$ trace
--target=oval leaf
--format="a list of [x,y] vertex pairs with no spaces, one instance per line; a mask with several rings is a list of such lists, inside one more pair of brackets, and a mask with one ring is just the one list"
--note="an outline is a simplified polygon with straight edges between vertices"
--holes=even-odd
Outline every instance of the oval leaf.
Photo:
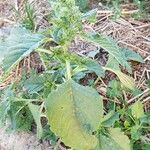
[[102,117],[103,113],[103,108],[102,101],[98,93],[93,89],[89,87],[85,87],[80,85],[76,83],[72,80],[69,80],[60,86],[59,86],[57,90],[52,92],[48,97],[46,101],[47,116],[48,116],[49,123],[53,132],[60,137],[63,142],[67,145],[75,149],[81,149],[79,150],[88,149],[93,149],[97,144],[97,139],[93,134],[93,132],[97,130],[99,125],[99,122]]

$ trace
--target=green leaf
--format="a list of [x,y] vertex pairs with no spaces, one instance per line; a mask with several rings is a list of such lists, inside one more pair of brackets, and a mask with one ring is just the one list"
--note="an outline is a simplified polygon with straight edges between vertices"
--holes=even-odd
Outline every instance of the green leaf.
[[119,114],[117,112],[113,111],[109,112],[106,116],[105,115],[101,122],[101,125],[105,127],[109,127],[114,126],[112,125],[116,122],[115,121],[119,120]]
[[[122,73],[119,67],[119,63],[115,57],[111,55],[109,55],[109,58],[107,63],[105,67],[104,68],[104,69],[114,72],[118,77],[124,86],[132,90],[136,87],[135,86],[134,79],[132,77],[125,75],[127,74]],[[129,72],[132,72],[130,65],[128,63],[127,68]],[[126,60],[128,59],[126,58],[125,58]]]
[[95,58],[95,57],[99,52],[99,50],[92,50],[94,51],[90,51],[87,56],[93,59]]
[[140,119],[140,123],[142,124],[146,123],[149,124],[150,122],[150,113],[148,112],[146,113],[145,111],[144,117],[143,115]]
[[131,93],[134,97],[142,93],[142,90],[136,87],[132,90],[131,89]]
[[40,100],[38,99],[26,99],[19,97],[15,97],[11,100],[13,100],[13,102],[25,102],[29,103],[30,102],[40,102]]
[[89,59],[88,58],[84,64],[86,68],[90,71],[91,71],[95,72],[97,76],[102,77],[104,77],[104,70],[100,64],[93,60]]
[[[0,43],[1,46],[1,44],[4,46],[0,47],[0,53],[4,53],[4,55],[0,56],[1,57],[0,60],[2,59],[3,60],[1,64],[0,65],[2,66],[4,73],[9,73],[21,60],[27,56],[38,47],[40,46],[42,42],[43,36],[39,34],[35,34],[30,32],[24,28],[20,27],[14,27],[11,31],[9,36],[6,38],[4,42]],[[5,46],[5,50],[4,48]]]
[[37,136],[40,140],[43,134],[43,130],[41,122],[41,117],[40,106],[32,104],[33,103],[29,103],[28,106],[32,114],[34,119],[37,126]]
[[145,144],[142,149],[143,150],[149,150],[150,148],[150,143],[146,144]]
[[108,135],[109,136],[104,135],[100,133],[98,139],[99,137],[99,145],[96,146],[98,147],[94,150],[128,150],[132,149],[130,147],[130,142],[129,138],[125,135],[123,134],[125,133],[121,132],[120,128],[111,128],[107,131],[109,132]]
[[29,91],[27,92],[31,94],[36,93],[40,91],[44,88],[44,84],[45,80],[44,76],[42,75],[33,74],[30,78],[25,81],[24,86],[25,90]]
[[72,62],[77,63],[77,64],[82,66],[86,68],[88,70],[96,73],[96,75],[100,77],[104,77],[105,72],[101,65],[97,62],[94,60],[87,57],[82,57],[74,53],[73,55],[73,53],[69,55],[73,57],[74,58],[70,58]]
[[132,90],[133,89],[135,88],[135,83],[133,78],[125,74],[120,71],[114,71],[114,72],[118,77],[123,85],[128,88]]
[[5,122],[5,121],[8,116],[8,112],[10,112],[11,104],[11,97],[15,96],[13,94],[13,92],[11,88],[13,87],[10,86],[8,87],[5,89],[3,89],[5,90],[0,92],[2,92],[0,96],[0,124],[4,122]]
[[[107,70],[114,72],[118,77],[123,85],[128,88],[132,90],[136,87],[135,86],[134,79],[132,77],[125,75],[127,74],[122,73],[119,67],[119,64],[116,60],[112,55],[110,55],[107,63],[105,67],[103,67]],[[128,66],[128,71],[131,72],[131,68],[132,67]]]
[[142,102],[138,101],[132,105],[131,110],[133,117],[139,119],[144,116],[144,110]]
[[89,0],[75,0],[77,7],[78,5],[81,11],[85,11],[89,8],[88,7]]
[[78,149],[82,150],[87,149],[93,149],[97,144],[97,139],[93,134],[93,132],[97,130],[99,126],[99,121],[101,120],[103,113],[103,107],[102,100],[98,93],[93,89],[89,87],[85,87],[80,85],[76,83],[72,80],[68,80],[68,81],[59,86],[56,91],[53,91],[48,97],[46,101],[46,107],[48,120],[50,125],[51,125],[51,129],[55,134],[59,136],[64,143],[74,149]]
[[107,62],[107,63],[105,67],[110,68],[116,70],[120,70],[119,64],[117,60],[111,55],[110,54]]
[[141,135],[139,131],[139,126],[132,126],[130,133],[131,133],[131,138],[137,141],[138,140],[139,140]]
[[[125,57],[126,61],[127,61],[131,60],[139,62],[144,63],[144,61],[142,57],[137,53],[134,52],[134,51],[127,49],[123,49],[119,50],[122,51],[122,55],[124,59]],[[105,67],[112,68],[110,69],[120,70],[119,65],[119,63],[115,57],[110,54],[109,57],[108,61]],[[130,65],[128,65],[130,64],[126,65],[126,68],[130,74],[132,71],[132,69]]]
[[24,2],[25,4],[24,3],[25,7],[25,14],[23,18],[22,19],[22,23],[24,27],[25,25],[26,29],[33,30],[34,30],[35,26],[35,17],[36,17],[34,12],[36,11],[34,10],[32,5],[27,1]]
[[139,62],[144,63],[144,61],[142,57],[137,53],[132,50],[126,49],[122,49],[124,54],[126,58],[126,60],[131,60]]
[[83,14],[81,17],[82,20],[87,20],[91,23],[94,23],[96,20],[97,9],[92,9],[94,10],[91,10]]
[[104,77],[105,72],[101,65],[97,62],[94,60],[87,57],[82,57],[78,55],[75,53],[70,52],[66,52],[65,54],[62,53],[62,49],[58,48],[59,49],[55,49],[55,56],[61,60],[63,62],[65,62],[66,59],[70,60],[71,63],[74,63],[80,66],[85,68],[90,71],[94,72],[98,75],[96,76],[103,77]]
[[126,68],[130,68],[129,67],[128,61],[127,63],[125,56],[122,53],[122,51],[118,45],[117,44],[115,40],[114,40],[110,37],[100,34],[93,32],[85,32],[87,33],[82,33],[80,34],[82,38],[90,42],[92,42],[96,45],[102,48],[108,52],[112,57],[116,59],[116,61],[124,67]]
[[107,93],[108,97],[112,98],[117,97],[121,97],[122,94],[122,90],[120,81],[115,80],[111,80],[113,81],[110,81],[107,87]]
[[123,85],[127,88],[133,90],[135,87],[135,83],[133,78],[125,74],[120,71],[109,68],[107,68],[103,67],[103,68],[112,72],[116,74],[120,80]]
[[149,89],[150,89],[150,80],[147,80]]
[[[123,57],[127,60],[125,61],[127,61],[131,60],[139,62],[144,63],[144,61],[142,57],[137,53],[131,50],[127,49],[123,49],[121,50],[122,52]],[[106,66],[108,67],[112,67],[110,68],[115,69],[120,70],[118,61],[111,55],[109,55],[109,58]],[[130,65],[128,64],[126,67],[126,68],[131,74],[132,70],[132,69]]]

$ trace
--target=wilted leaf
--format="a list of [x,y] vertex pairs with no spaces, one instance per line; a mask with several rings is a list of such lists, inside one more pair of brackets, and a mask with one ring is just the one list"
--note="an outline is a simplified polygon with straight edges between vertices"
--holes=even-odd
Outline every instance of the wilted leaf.
[[130,89],[134,89],[135,85],[134,80],[132,77],[128,76],[120,71],[115,71],[114,73],[116,74],[124,86]]
[[85,87],[80,85],[76,83],[72,80],[68,80],[68,81],[62,84],[57,90],[52,92],[48,97],[46,101],[46,105],[47,115],[51,129],[55,134],[59,136],[64,143],[74,149],[78,149],[82,150],[87,149],[93,149],[97,144],[97,139],[93,134],[93,132],[97,130],[99,126],[99,121],[101,120],[103,113],[103,108],[102,101],[98,93],[93,89],[89,87]]

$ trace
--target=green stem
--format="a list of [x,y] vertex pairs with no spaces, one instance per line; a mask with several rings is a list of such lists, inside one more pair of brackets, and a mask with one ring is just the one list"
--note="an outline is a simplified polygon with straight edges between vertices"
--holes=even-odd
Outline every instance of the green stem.
[[38,52],[41,52],[46,53],[51,55],[52,53],[52,52],[46,49],[39,48],[35,50]]
[[67,78],[68,80],[71,79],[71,70],[70,61],[68,60],[66,60],[66,68]]
[[141,126],[141,128],[146,129],[150,129],[150,127],[147,127]]

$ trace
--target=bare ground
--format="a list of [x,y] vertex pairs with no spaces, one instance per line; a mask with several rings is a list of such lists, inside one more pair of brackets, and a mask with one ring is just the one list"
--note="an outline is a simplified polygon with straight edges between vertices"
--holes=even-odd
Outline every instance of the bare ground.
[[37,140],[36,136],[31,133],[23,132],[7,133],[5,130],[5,128],[1,128],[0,131],[0,150],[51,150],[53,149],[48,142],[49,141],[43,141],[45,142],[41,143]]

